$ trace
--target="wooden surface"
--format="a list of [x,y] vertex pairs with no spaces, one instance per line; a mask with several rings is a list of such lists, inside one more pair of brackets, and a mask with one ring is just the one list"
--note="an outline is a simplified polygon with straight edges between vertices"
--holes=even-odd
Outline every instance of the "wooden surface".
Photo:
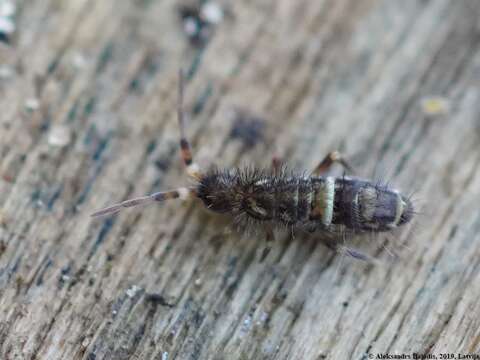
[[[365,359],[378,354],[471,354],[480,352],[480,47],[480,3],[476,0],[321,0],[239,1],[223,3],[223,16],[204,46],[190,43],[184,33],[176,1],[58,0],[18,1],[15,30],[10,45],[0,45],[0,287],[0,354],[1,359]],[[287,160],[294,169],[312,169],[329,150],[340,149],[350,158],[362,176],[387,181],[415,197],[420,213],[412,227],[392,236],[354,242],[358,248],[381,259],[383,265],[375,266],[332,254],[313,237],[279,232],[268,257],[261,263],[262,233],[243,235],[230,227],[229,220],[206,212],[199,203],[172,202],[128,211],[110,219],[91,221],[90,212],[118,200],[189,183],[179,159],[175,114],[177,71],[182,65],[188,72],[186,107],[190,115],[188,131],[200,164],[268,166],[274,152]],[[392,261],[392,251],[400,252],[400,260]]]

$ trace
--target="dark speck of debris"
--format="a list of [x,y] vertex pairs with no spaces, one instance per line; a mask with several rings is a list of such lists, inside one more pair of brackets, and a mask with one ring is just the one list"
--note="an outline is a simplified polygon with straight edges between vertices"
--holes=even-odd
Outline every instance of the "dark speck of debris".
[[43,207],[44,204],[42,200],[42,193],[40,189],[35,189],[37,190],[34,190],[30,197],[31,198],[31,202],[35,205],[34,206],[39,208]]
[[59,289],[67,282],[71,279],[70,275],[69,274],[71,270],[70,264],[62,268],[61,271],[58,281],[58,285],[57,283]]
[[172,159],[174,159],[177,148],[177,143],[170,143],[167,151],[159,156],[154,162],[155,165],[157,169],[163,172],[167,171],[172,163]]
[[54,204],[61,194],[63,189],[63,186],[59,186],[54,192],[52,196],[50,198],[47,203],[47,208],[50,212],[53,208]]
[[4,240],[0,240],[0,256],[6,251],[7,247],[7,245]]
[[107,219],[103,224],[90,251],[88,258],[90,259],[97,250],[104,240],[106,236],[113,226],[114,221],[112,220],[114,219]]
[[242,111],[237,111],[234,119],[234,123],[229,136],[233,139],[237,139],[241,140],[244,146],[248,148],[255,146],[259,141],[263,140],[264,136],[265,124],[265,120],[257,116],[252,115]]
[[349,303],[350,302],[346,301],[342,303],[342,306],[345,308],[349,306]]
[[8,44],[10,42],[9,39],[9,38],[5,32],[1,31],[0,32],[0,42],[3,42]]
[[149,302],[153,303],[155,305],[159,305],[168,307],[172,308],[175,307],[175,304],[171,302],[167,301],[163,295],[156,293],[148,293],[145,295],[145,299]]
[[287,298],[288,294],[287,290],[283,289],[280,289],[274,296],[271,301],[273,302],[271,303],[278,305],[282,304],[285,300]]
[[100,56],[100,58],[97,64],[96,73],[101,73],[105,68],[108,63],[113,58],[114,44],[112,43],[108,43],[104,48]]
[[69,274],[71,270],[71,266],[69,265],[62,267],[61,271],[61,275],[67,275]]
[[155,149],[157,144],[156,140],[151,140],[153,141],[150,141],[147,145],[146,151],[147,155],[151,154]]
[[96,101],[95,97],[91,97],[87,102],[85,105],[84,110],[84,116],[86,116],[86,117],[93,113],[94,109],[95,109]]
[[37,286],[41,286],[42,285],[44,280],[44,276],[49,268],[53,265],[53,261],[51,259],[47,258],[45,261],[45,264],[39,273],[38,278],[37,276],[36,284]]
[[199,97],[196,101],[194,105],[192,110],[192,114],[196,116],[197,115],[202,112],[208,99],[210,98],[213,92],[213,88],[212,84],[208,84],[208,86],[202,92]]
[[213,35],[214,26],[223,19],[223,10],[219,5],[211,1],[202,1],[197,5],[184,5],[180,6],[178,11],[182,22],[183,30],[186,34],[192,46],[199,47],[199,48],[204,47]]
[[155,159],[154,165],[155,163],[156,168],[161,171],[167,171],[169,167],[171,162],[170,159],[166,158],[160,158],[156,160]]

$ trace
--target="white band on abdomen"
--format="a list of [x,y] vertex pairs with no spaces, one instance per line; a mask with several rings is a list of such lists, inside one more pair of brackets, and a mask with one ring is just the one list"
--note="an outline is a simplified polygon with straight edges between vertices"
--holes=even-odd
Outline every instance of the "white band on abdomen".
[[400,223],[405,206],[405,203],[402,198],[400,194],[396,191],[394,191],[397,196],[396,212],[395,217],[394,224],[395,228]]
[[322,221],[323,225],[328,226],[331,224],[333,217],[334,200],[335,192],[335,177],[326,177],[324,187],[325,185],[325,190],[323,193],[324,197],[323,202],[325,208],[322,214]]

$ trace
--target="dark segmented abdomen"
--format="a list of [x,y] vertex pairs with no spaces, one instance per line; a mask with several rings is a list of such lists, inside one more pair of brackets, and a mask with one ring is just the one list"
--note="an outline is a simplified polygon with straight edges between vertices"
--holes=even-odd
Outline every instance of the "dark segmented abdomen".
[[313,190],[311,178],[293,177],[274,186],[274,195],[275,199],[274,204],[274,219],[283,223],[291,225],[308,221],[311,210],[311,204],[313,196]]
[[383,231],[390,230],[405,222],[410,220],[413,210],[411,203],[396,190],[384,186],[380,186],[371,182],[359,179],[345,177],[335,179],[335,191],[332,224],[341,224],[357,232],[368,231]]
[[333,177],[318,177],[311,180],[314,191],[314,195],[311,207],[310,220],[316,222],[319,226],[327,229],[336,225],[342,225],[356,232],[371,231],[385,231],[390,230],[410,220],[413,214],[412,204],[396,190],[377,185],[369,181],[346,177],[339,178]]
[[[289,225],[314,225],[320,228],[329,229],[335,225],[342,225],[357,232],[368,231],[382,231],[389,230],[408,220],[409,213],[411,218],[411,205],[395,190],[378,186],[368,181],[354,178],[318,177],[292,177],[277,181],[273,178],[267,178],[256,184],[257,187],[253,195],[248,197],[245,209],[249,215],[259,220],[269,220],[283,223]],[[405,212],[408,208],[409,212]]]

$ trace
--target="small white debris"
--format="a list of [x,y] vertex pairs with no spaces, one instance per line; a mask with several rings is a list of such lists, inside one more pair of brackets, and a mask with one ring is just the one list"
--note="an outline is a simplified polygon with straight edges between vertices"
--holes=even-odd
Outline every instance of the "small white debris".
[[427,115],[444,115],[448,113],[450,109],[450,104],[449,100],[443,97],[437,96],[433,96],[431,97],[427,97],[422,99],[421,103],[422,111]]
[[75,68],[80,70],[81,69],[85,68],[87,64],[88,63],[86,58],[82,53],[78,52],[77,52],[73,54],[72,59],[72,64]]
[[11,78],[15,75],[15,71],[13,67],[11,66],[5,65],[1,65],[0,68],[0,79],[6,80]]
[[208,22],[212,24],[217,24],[222,21],[223,17],[223,11],[222,9],[217,3],[213,2],[207,2],[202,6],[201,11],[201,16]]
[[56,125],[51,128],[51,129],[48,136],[48,143],[53,146],[59,147],[63,147],[69,144],[71,140],[71,133],[69,128],[63,125]]
[[10,1],[6,0],[2,1],[0,1],[0,16],[3,17],[10,17],[14,15],[16,11],[16,7],[14,3]]
[[87,348],[91,341],[91,338],[89,337],[84,337],[86,338],[82,341],[81,345],[83,348]]
[[197,278],[194,282],[194,285],[198,287],[200,287],[202,285],[202,281],[201,278]]
[[128,297],[133,298],[140,289],[141,291],[141,288],[135,285],[134,285],[126,291],[127,296],[130,296]]
[[260,314],[259,320],[257,321],[257,325],[259,325],[259,326],[264,324],[268,319],[269,318],[269,314],[267,312],[263,311]]
[[185,19],[183,24],[185,33],[190,36],[194,36],[199,30],[199,28],[197,23],[194,18],[189,17]]
[[8,35],[12,34],[15,30],[15,25],[12,19],[5,17],[1,17],[0,15],[0,32],[5,34]]
[[40,105],[39,99],[35,98],[30,98],[25,101],[25,108],[29,111],[34,111],[38,109]]
[[163,352],[162,355],[162,360],[168,360],[169,353],[167,352]]
[[251,329],[252,323],[252,316],[250,315],[248,315],[244,320],[242,324],[241,331],[242,333],[246,333]]

